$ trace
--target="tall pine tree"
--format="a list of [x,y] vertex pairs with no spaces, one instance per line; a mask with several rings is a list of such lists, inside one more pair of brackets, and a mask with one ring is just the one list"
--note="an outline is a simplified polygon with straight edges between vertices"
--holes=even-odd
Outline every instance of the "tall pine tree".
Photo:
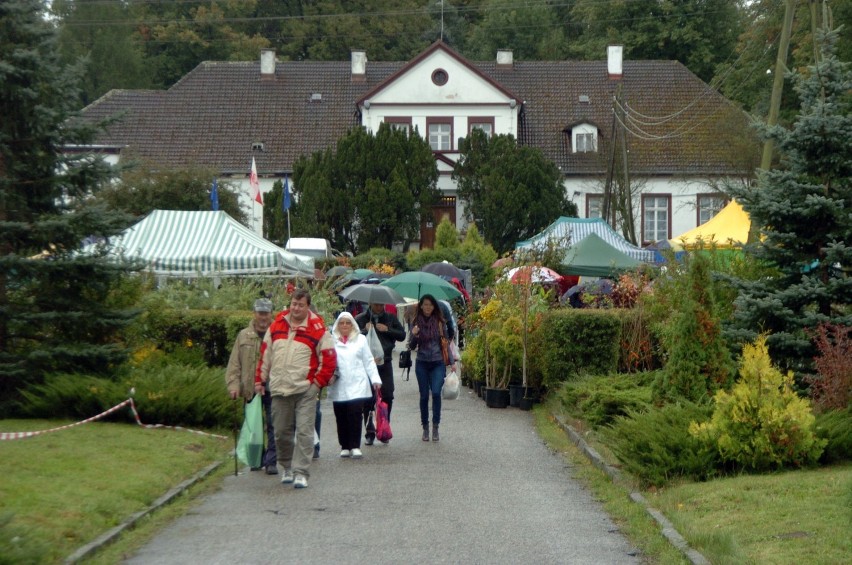
[[769,331],[768,344],[774,360],[786,369],[801,370],[807,368],[816,350],[804,330],[825,322],[852,325],[852,278],[850,274],[852,263],[852,196],[852,115],[849,110],[852,75],[849,63],[841,62],[834,54],[835,33],[826,33],[822,38],[822,58],[805,73],[793,76],[802,109],[790,130],[780,127],[765,128],[764,134],[774,139],[782,157],[781,168],[762,172],[755,189],[734,189],[733,193],[760,229],[763,239],[750,247],[755,257],[777,268],[779,276],[755,281],[736,281],[741,293],[736,300],[733,320],[726,333],[738,343],[753,341],[760,331]]
[[118,231],[128,218],[100,209],[85,207],[83,202],[110,173],[104,161],[85,153],[65,154],[64,148],[84,146],[92,140],[92,130],[73,121],[73,108],[79,101],[78,70],[61,66],[57,53],[54,30],[44,13],[44,3],[38,0],[8,0],[0,4],[0,194],[0,400],[0,417],[8,413],[16,397],[15,392],[53,372],[105,373],[125,357],[115,333],[132,318],[130,312],[109,307],[125,267],[109,262],[97,254],[80,254],[81,242],[88,237],[106,237]]

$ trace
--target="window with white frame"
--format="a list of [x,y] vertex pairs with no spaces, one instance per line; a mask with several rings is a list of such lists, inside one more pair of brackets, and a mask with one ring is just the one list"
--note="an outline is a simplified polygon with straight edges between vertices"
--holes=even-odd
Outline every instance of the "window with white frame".
[[572,145],[574,153],[597,152],[597,128],[590,124],[581,124],[572,128]]
[[586,218],[602,218],[603,195],[586,194]]
[[389,124],[392,129],[404,131],[406,134],[410,134],[412,126],[411,125],[411,117],[391,117],[389,116],[384,118],[384,121]]
[[728,199],[724,194],[716,193],[697,194],[697,208],[698,212],[697,225],[701,225],[705,223],[713,217],[728,203]]
[[448,121],[432,121],[427,119],[427,127],[430,146],[433,151],[449,151],[452,147],[451,143],[452,137],[452,123]]
[[494,134],[494,126],[493,117],[487,120],[479,119],[475,119],[471,118],[469,121],[469,130],[471,131],[475,129],[478,129],[484,132],[487,138],[491,138]]
[[642,222],[642,227],[643,241],[647,243],[651,243],[671,238],[670,229],[670,219],[671,195],[658,195],[653,194],[642,196],[642,207],[643,211]]

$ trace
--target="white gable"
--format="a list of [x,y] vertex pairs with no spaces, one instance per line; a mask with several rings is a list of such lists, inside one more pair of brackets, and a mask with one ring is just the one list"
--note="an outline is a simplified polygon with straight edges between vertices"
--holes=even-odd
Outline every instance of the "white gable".
[[[375,95],[368,99],[372,107],[383,103],[421,105],[438,104],[495,104],[508,105],[510,97],[457,59],[440,49],[435,51],[411,67]],[[442,85],[434,83],[433,74],[445,72],[446,83]]]

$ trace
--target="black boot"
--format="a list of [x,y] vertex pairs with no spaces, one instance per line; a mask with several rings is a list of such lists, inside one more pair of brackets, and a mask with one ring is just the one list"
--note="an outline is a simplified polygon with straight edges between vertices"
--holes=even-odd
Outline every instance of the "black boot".
[[429,430],[428,425],[423,425],[423,430],[422,441],[424,441],[428,442],[430,438],[429,437]]
[[439,428],[438,424],[433,424],[432,431],[432,441],[434,442],[438,442],[440,438],[439,437]]

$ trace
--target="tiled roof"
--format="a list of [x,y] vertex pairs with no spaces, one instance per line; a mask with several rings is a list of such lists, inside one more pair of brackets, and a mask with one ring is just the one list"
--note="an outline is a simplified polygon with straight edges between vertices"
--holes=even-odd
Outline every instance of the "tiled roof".
[[[404,66],[404,62],[368,62],[366,82],[352,82],[350,62],[277,62],[275,79],[261,78],[259,62],[204,62],[166,91],[112,91],[83,110],[84,117],[97,120],[124,112],[124,118],[99,137],[98,144],[126,146],[133,154],[164,167],[178,167],[192,164],[216,167],[223,173],[244,174],[253,155],[261,175],[288,173],[297,157],[334,145],[337,139],[359,122],[356,101]],[[748,118],[679,63],[672,61],[625,61],[622,93],[629,106],[646,116],[663,116],[688,108],[661,126],[638,126],[650,137],[675,132],[687,135],[652,141],[628,136],[632,174],[710,175],[751,170],[752,162],[733,164],[742,157]],[[612,97],[618,83],[607,76],[606,62],[515,62],[512,69],[498,68],[495,62],[472,63],[483,73],[525,101],[519,127],[519,141],[540,148],[567,176],[605,173],[612,125]],[[598,126],[600,143],[598,153],[572,154],[567,128],[582,121]],[[264,151],[252,151],[252,143],[263,142]],[[578,102],[581,94],[589,97],[590,103]]]

